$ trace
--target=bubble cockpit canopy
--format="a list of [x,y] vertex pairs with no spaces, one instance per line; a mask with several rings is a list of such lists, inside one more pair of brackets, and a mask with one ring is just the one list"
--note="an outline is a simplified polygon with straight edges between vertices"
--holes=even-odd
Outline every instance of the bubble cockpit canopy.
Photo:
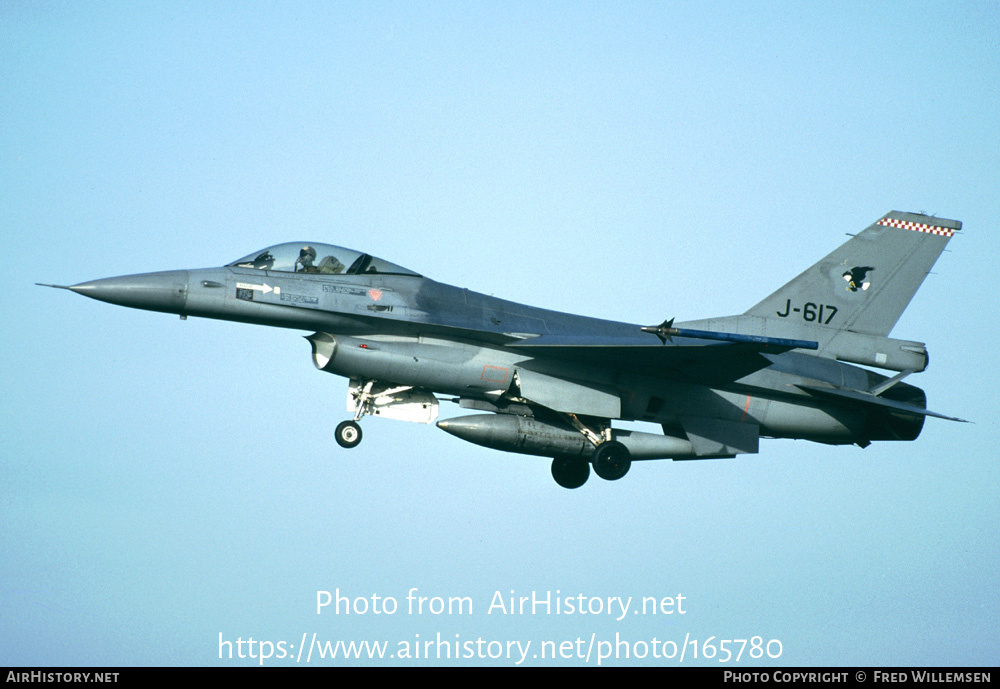
[[335,274],[355,275],[362,274],[386,274],[418,276],[419,274],[379,258],[353,250],[336,246],[317,243],[291,242],[277,245],[255,252],[228,265],[234,267],[294,273]]

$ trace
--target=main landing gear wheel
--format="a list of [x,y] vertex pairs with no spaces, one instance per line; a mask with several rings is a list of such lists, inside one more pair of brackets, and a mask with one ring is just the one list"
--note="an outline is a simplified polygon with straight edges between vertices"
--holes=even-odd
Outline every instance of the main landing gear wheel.
[[348,449],[356,446],[362,441],[362,432],[360,426],[354,421],[348,420],[342,422],[336,427],[335,436],[336,441],[340,446]]
[[627,448],[621,443],[617,441],[608,441],[599,445],[594,451],[591,460],[595,473],[603,479],[611,481],[620,479],[629,471],[631,463],[630,454]]
[[551,471],[552,475],[558,485],[568,489],[574,489],[583,485],[587,480],[590,474],[590,467],[585,459],[567,456],[557,456],[552,460]]

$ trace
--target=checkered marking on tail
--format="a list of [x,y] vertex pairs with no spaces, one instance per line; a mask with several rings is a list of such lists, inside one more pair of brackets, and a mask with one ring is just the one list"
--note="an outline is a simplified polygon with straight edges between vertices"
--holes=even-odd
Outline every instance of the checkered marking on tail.
[[884,226],[901,228],[946,237],[952,237],[956,231],[951,228],[929,225],[889,218],[884,218],[877,223]]

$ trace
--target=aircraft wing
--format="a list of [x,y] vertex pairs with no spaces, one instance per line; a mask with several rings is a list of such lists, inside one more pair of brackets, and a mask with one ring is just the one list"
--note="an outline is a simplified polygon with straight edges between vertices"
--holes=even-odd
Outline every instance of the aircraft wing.
[[557,358],[563,361],[663,376],[682,381],[689,381],[704,384],[720,384],[734,381],[772,364],[763,354],[775,354],[798,348],[815,349],[818,344],[814,342],[689,330],[709,337],[680,336],[663,343],[649,343],[649,338],[640,336],[633,338],[590,336],[543,336],[508,344],[509,348],[534,355]]

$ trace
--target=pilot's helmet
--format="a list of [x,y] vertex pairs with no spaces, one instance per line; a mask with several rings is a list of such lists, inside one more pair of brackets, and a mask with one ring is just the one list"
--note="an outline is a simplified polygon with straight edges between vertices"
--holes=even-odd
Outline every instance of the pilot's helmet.
[[307,256],[311,259],[315,260],[317,254],[314,248],[308,245],[303,247],[300,251],[299,259],[301,259]]

